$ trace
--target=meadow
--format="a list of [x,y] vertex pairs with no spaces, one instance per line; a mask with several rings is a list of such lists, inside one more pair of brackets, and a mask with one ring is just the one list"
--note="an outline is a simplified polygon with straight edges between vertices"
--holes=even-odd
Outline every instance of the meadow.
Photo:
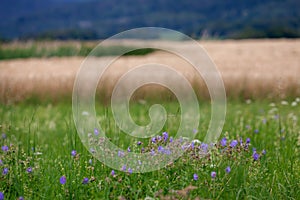
[[[211,117],[211,105],[206,86],[201,78],[189,64],[178,57],[165,52],[148,49],[141,51],[131,52],[130,56],[123,56],[116,60],[105,73],[96,94],[96,102],[97,119],[110,141],[123,149],[119,156],[127,155],[128,151],[157,155],[172,153],[167,147],[168,143],[179,144],[183,155],[160,170],[144,173],[137,173],[125,165],[118,169],[111,169],[93,157],[93,150],[85,147],[79,137],[73,119],[71,96],[76,73],[88,52],[95,46],[95,42],[66,41],[14,43],[2,43],[0,50],[0,199],[171,199],[300,199],[300,91],[299,72],[300,40],[281,40],[200,41],[216,64],[224,81],[227,97],[227,110],[225,122],[221,135],[215,143],[207,144],[203,142]],[[185,75],[196,91],[199,100],[200,118],[199,127],[193,131],[196,139],[186,144],[175,136],[180,123],[181,113],[179,103],[170,91],[148,85],[140,88],[131,97],[130,112],[134,121],[140,125],[146,125],[151,121],[148,116],[149,108],[155,103],[161,104],[167,110],[167,120],[159,135],[144,139],[132,137],[120,130],[115,122],[109,102],[113,88],[119,78],[134,67],[146,62],[159,63],[174,67],[179,72]],[[114,55],[121,48],[128,48],[132,41],[125,41],[106,48],[106,53],[94,59],[102,60],[103,56]],[[159,74],[164,78],[172,80],[169,74]],[[140,79],[149,74],[138,74]],[[91,135],[97,135],[97,129]]]
[[[183,156],[171,163],[165,168],[158,171],[143,173],[135,173],[128,169],[113,170],[95,159],[89,151],[82,144],[77,134],[72,117],[72,107],[70,103],[31,102],[15,104],[2,104],[0,108],[0,126],[2,135],[0,141],[1,148],[0,159],[1,178],[0,185],[0,192],[7,199],[179,199],[300,199],[300,139],[299,130],[300,98],[284,101],[232,101],[228,102],[226,121],[219,141],[212,145],[195,141],[185,147]],[[162,135],[153,142],[153,138],[145,139],[141,141],[124,134],[116,127],[109,107],[100,104],[96,106],[99,121],[110,139],[127,151],[129,146],[132,151],[141,152],[145,149],[154,149],[157,154],[160,148],[169,142],[175,142],[170,139],[176,134],[176,128],[181,114],[177,112],[179,105],[175,102],[163,102],[168,114],[167,122],[162,131],[168,133],[167,137]],[[147,124],[149,120],[146,116],[151,102],[147,101],[142,103],[132,102],[130,110],[135,121],[139,124]],[[203,101],[200,105],[201,117],[196,139],[202,140],[210,119],[210,104]]]

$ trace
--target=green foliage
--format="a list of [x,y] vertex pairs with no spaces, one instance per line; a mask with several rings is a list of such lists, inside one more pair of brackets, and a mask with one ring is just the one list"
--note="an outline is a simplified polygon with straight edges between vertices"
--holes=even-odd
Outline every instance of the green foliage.
[[[267,102],[253,102],[249,104],[238,102],[229,102],[226,121],[221,138],[225,137],[229,140],[225,148],[218,143],[205,157],[197,157],[199,149],[198,144],[195,149],[190,148],[183,156],[162,170],[141,174],[132,174],[115,170],[115,175],[111,176],[111,169],[96,160],[81,143],[73,123],[71,105],[66,103],[36,105],[32,104],[0,105],[0,130],[7,135],[0,139],[1,148],[6,144],[9,148],[8,152],[0,150],[0,158],[3,163],[0,167],[1,171],[5,168],[10,169],[7,175],[0,174],[0,192],[4,193],[6,199],[15,199],[23,195],[25,199],[115,199],[119,198],[130,199],[144,199],[148,196],[157,199],[169,198],[186,199],[193,199],[197,197],[207,199],[299,199],[300,159],[300,142],[299,133],[300,123],[298,117],[300,113],[299,104],[293,106],[279,103],[271,104]],[[124,149],[128,148],[128,141],[132,143],[132,150],[139,151],[139,147],[135,145],[138,138],[132,138],[127,135],[120,137],[120,132],[114,123],[112,114],[108,107],[97,105],[96,109],[101,124],[112,141]],[[173,137],[176,133],[176,120],[180,120],[180,113],[176,114],[179,104],[170,102],[164,105],[169,113],[167,124],[164,128]],[[137,123],[148,124],[147,113],[150,103],[145,101],[143,104],[132,103],[130,109],[134,119]],[[210,105],[204,102],[201,106],[201,120],[196,138],[203,138],[210,119]],[[243,138],[243,145],[238,144],[235,148],[231,148],[228,143],[234,139],[238,139]],[[254,161],[252,157],[252,150],[253,146],[261,156],[259,160]],[[146,147],[153,145],[149,140],[145,139],[142,145]],[[251,138],[249,148],[245,148],[245,138]],[[66,176],[66,184],[60,184],[60,176]],[[82,183],[84,177],[88,177],[90,181],[87,185]],[[217,172],[216,178],[211,178],[211,171]],[[231,173],[224,172],[227,166],[231,167]],[[71,150],[76,150],[77,156],[71,156]],[[198,174],[198,180],[193,180],[193,173]],[[32,172],[26,172],[27,168],[32,166]],[[267,151],[266,155],[261,154],[263,149]]]

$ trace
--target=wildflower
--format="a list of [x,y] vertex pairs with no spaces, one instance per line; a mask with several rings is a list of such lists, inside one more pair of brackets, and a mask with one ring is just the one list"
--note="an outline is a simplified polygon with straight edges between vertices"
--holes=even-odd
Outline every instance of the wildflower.
[[0,200],[4,200],[4,195],[1,191],[0,194]]
[[6,139],[6,137],[7,137],[5,133],[2,133],[2,139]]
[[24,198],[25,197],[21,196],[17,199],[20,200],[24,200]]
[[214,172],[211,172],[211,176],[212,178],[216,178],[216,172],[212,171]]
[[111,172],[112,177],[113,176],[115,176],[115,171],[113,169]]
[[0,158],[0,166],[3,165],[3,162]]
[[163,132],[163,136],[164,142],[166,142],[168,138],[168,133],[167,132]]
[[72,150],[71,153],[72,156],[75,157],[77,153],[76,150]]
[[131,168],[128,168],[128,171],[131,175],[132,173],[133,172]]
[[247,138],[246,141],[247,144],[251,143],[250,142],[250,138]]
[[266,149],[262,150],[262,154],[265,155],[266,154],[266,150],[264,150]]
[[260,130],[256,129],[255,128],[254,133],[258,134],[256,133],[259,133],[259,131]]
[[123,165],[122,167],[122,171],[126,171],[126,165]]
[[27,173],[31,173],[32,171],[32,167],[28,167],[26,170]]
[[9,149],[9,147],[5,145],[3,146],[2,147],[2,151],[3,151],[7,152]]
[[222,147],[226,146],[227,142],[227,139],[225,137],[221,139],[223,140],[220,141],[221,146],[224,146]]
[[82,184],[87,184],[89,181],[90,180],[86,177],[85,177],[82,182]]
[[89,159],[89,164],[92,165],[92,159]]
[[138,140],[137,145],[141,145],[142,143],[143,142],[139,141]]
[[66,177],[65,176],[61,176],[60,179],[60,184],[64,185],[66,182]]
[[233,140],[230,144],[230,147],[234,148],[238,143],[238,141],[237,140]]
[[256,161],[259,159],[260,155],[256,152],[254,152],[252,156],[255,162]]
[[198,176],[195,172],[195,174],[193,174],[193,178],[196,182],[198,180]]
[[141,152],[144,152],[145,150],[145,148],[143,146],[141,149]]
[[9,171],[9,169],[8,168],[4,168],[2,172],[3,175],[7,175]]
[[124,152],[122,151],[118,151],[118,157],[124,157]]
[[201,147],[203,151],[207,152],[208,146],[208,144],[202,143],[200,147]]
[[96,127],[94,130],[94,134],[97,136],[99,133],[99,131]]
[[128,152],[131,152],[131,150],[129,146],[127,149]]
[[254,154],[256,152],[256,148],[254,148],[252,150]]
[[151,139],[152,143],[156,143],[156,137],[154,137]]
[[225,173],[230,173],[231,169],[229,165],[228,167],[226,167],[225,171],[227,172]]
[[155,152],[152,148],[151,150],[151,154],[150,152],[151,156],[153,156],[155,155]]
[[158,147],[158,152],[163,153],[164,148],[161,146]]
[[170,137],[169,142],[172,143],[173,141],[173,137]]

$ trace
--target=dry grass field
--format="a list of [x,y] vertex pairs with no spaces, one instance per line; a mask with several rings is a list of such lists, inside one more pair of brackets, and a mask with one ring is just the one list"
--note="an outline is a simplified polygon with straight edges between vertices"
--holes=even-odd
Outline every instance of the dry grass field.
[[[219,41],[199,41],[206,50],[211,58],[216,64],[223,78],[226,90],[228,96],[234,98],[282,98],[300,96],[300,40],[283,40],[241,40],[235,41],[231,40]],[[37,58],[6,60],[0,61],[0,100],[7,103],[11,102],[20,101],[29,97],[34,96],[41,98],[59,99],[71,94],[76,74],[84,58],[82,57],[67,57],[59,58],[56,57],[52,58]],[[146,62],[154,62],[174,67],[183,74],[201,91],[205,91],[205,85],[192,67],[186,62],[180,58],[165,52],[158,51],[144,56],[133,56],[121,57],[110,66],[106,74],[100,87],[108,97],[119,77],[131,68]],[[165,74],[166,78],[172,78]],[[143,90],[147,90],[146,86]]]

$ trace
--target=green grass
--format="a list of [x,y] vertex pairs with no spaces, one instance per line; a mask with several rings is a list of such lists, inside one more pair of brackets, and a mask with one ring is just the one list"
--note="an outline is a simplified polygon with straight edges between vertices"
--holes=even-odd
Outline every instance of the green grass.
[[[27,45],[20,46],[0,47],[0,60],[12,59],[19,58],[29,58],[34,57],[38,58],[53,57],[62,57],[81,56],[86,57],[93,49],[95,45],[70,45],[72,44],[66,45],[59,45],[56,47],[39,47],[33,43],[32,45],[26,46]],[[119,46],[115,45],[113,46],[109,46],[98,48],[97,51],[93,52],[93,56],[99,57],[103,56],[107,56],[122,55],[122,52],[128,51],[132,48],[128,46]],[[151,53],[155,51],[155,49],[145,48],[144,49],[140,49],[128,52],[123,56],[134,56],[132,55],[138,56],[145,55]]]
[[[218,143],[215,148],[210,149],[209,154],[204,157],[196,158],[197,150],[191,148],[180,158],[162,170],[139,174],[131,174],[115,170],[116,176],[111,176],[111,169],[95,159],[82,144],[78,136],[73,122],[71,105],[67,103],[47,104],[34,105],[29,103],[14,105],[0,105],[0,122],[1,130],[8,137],[0,139],[0,146],[9,145],[9,152],[0,151],[0,158],[4,164],[0,166],[1,171],[5,168],[9,169],[8,175],[0,175],[0,192],[4,193],[6,199],[15,199],[23,195],[27,199],[117,199],[122,197],[126,199],[143,199],[147,196],[158,199],[170,198],[185,199],[203,198],[208,199],[300,199],[300,159],[300,138],[299,134],[300,128],[299,118],[300,110],[300,105],[294,106],[277,103],[275,107],[269,105],[269,102],[254,102],[250,104],[238,102],[228,102],[226,121],[221,138],[226,137],[229,142],[234,139],[251,139],[249,149],[240,146],[233,148],[227,146],[227,150]],[[136,145],[137,139],[125,135],[115,126],[110,108],[97,105],[97,113],[100,121],[111,140],[126,150],[129,144],[135,152],[142,148]],[[180,119],[177,103],[164,103],[168,113],[168,119],[163,131],[168,131],[170,135],[174,135]],[[138,124],[148,124],[147,111],[150,105],[133,103],[131,107],[131,113]],[[210,117],[210,108],[208,103],[200,104],[201,118],[197,138],[203,138],[203,134],[207,128]],[[259,160],[254,161],[252,157],[252,150],[253,146],[261,156]],[[64,175],[67,179],[66,184],[60,185],[59,178]],[[148,139],[143,141],[143,146],[153,146]],[[87,184],[82,184],[83,177],[88,177],[91,181]],[[75,158],[71,156],[71,150],[76,150],[78,154]],[[215,180],[210,176],[212,171],[218,172]],[[226,166],[231,166],[231,171],[228,175],[225,171]],[[193,180],[193,173],[198,174],[199,180]],[[33,167],[32,173],[25,172],[28,167]],[[266,155],[261,154],[265,148]],[[119,140],[114,139],[119,136]]]

